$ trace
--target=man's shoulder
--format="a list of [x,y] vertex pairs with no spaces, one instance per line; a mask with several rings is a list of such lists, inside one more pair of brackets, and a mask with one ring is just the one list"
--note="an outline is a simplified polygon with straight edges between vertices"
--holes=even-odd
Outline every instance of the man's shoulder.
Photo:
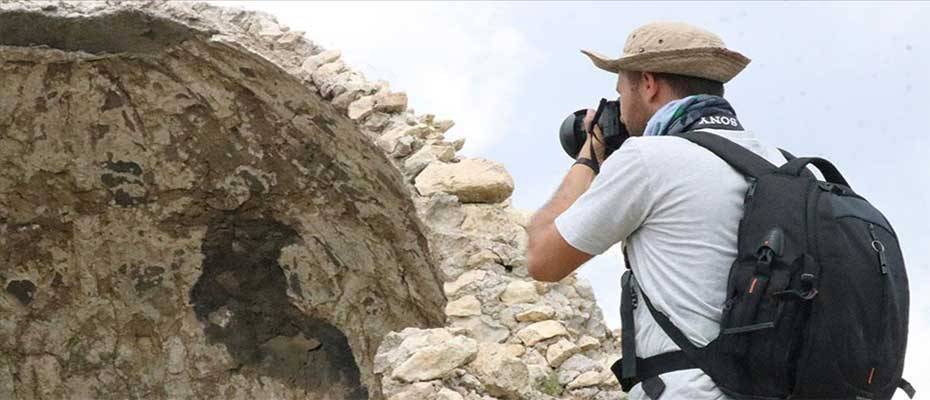
[[[681,137],[671,136],[650,136],[646,137],[633,137],[628,139],[620,149],[630,146],[623,153],[636,153],[637,165],[630,168],[643,168],[647,170],[645,174],[649,175],[655,180],[673,179],[674,180],[689,179],[696,173],[715,174],[733,170],[723,160],[701,146]],[[701,130],[721,136],[764,158],[775,165],[781,165],[786,161],[776,147],[759,139],[752,131]],[[625,160],[633,157],[626,156]]]
[[[717,157],[700,146],[686,139],[675,136],[642,136],[629,138],[623,146],[630,145],[646,159],[651,163],[653,159],[663,161],[689,159],[696,157],[712,159]],[[701,131],[715,134],[739,144],[756,153],[766,157],[771,150],[776,148],[767,143],[762,142],[752,131],[737,131],[710,129],[702,129]]]
[[652,164],[666,165],[670,162],[676,161],[680,162],[684,160],[692,160],[697,157],[702,158],[706,157],[711,154],[703,151],[701,147],[685,139],[674,136],[645,136],[643,137],[635,137],[628,139],[624,146],[630,145],[634,151],[638,152],[646,164],[654,165]]

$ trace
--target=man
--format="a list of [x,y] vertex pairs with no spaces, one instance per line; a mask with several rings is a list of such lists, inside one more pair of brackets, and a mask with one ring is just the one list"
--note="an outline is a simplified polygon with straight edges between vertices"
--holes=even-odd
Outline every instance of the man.
[[[642,291],[695,345],[704,346],[717,336],[730,266],[737,255],[737,233],[748,185],[746,178],[708,150],[672,134],[696,129],[722,136],[781,166],[786,160],[775,147],[761,142],[754,133],[743,129],[730,105],[723,98],[723,86],[749,63],[749,59],[727,48],[717,35],[683,23],[651,23],[638,28],[629,35],[620,58],[612,59],[584,50],[597,67],[618,74],[617,90],[621,100],[621,119],[632,136],[605,161],[600,132],[595,128],[577,157],[584,160],[574,163],[551,200],[532,217],[529,225],[528,268],[533,279],[557,282],[594,256],[623,241],[626,257]],[[700,369],[686,369],[659,375],[665,390],[645,392],[641,383],[631,389],[630,398],[699,399],[728,399]],[[679,350],[654,320],[647,307],[636,307],[633,312],[637,357],[644,358]]]

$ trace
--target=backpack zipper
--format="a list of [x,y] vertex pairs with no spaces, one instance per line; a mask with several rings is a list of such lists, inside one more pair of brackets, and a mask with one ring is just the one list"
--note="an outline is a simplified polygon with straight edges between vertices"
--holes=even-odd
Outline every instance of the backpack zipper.
[[[742,231],[744,230],[744,224],[748,217],[752,209],[752,202],[757,185],[758,179],[754,177],[748,177],[749,185],[747,190],[744,196],[743,211],[743,215],[739,222],[739,230]],[[738,234],[737,245],[738,250],[743,248],[743,241]]]
[[871,246],[872,248],[878,255],[880,266],[880,270],[883,275],[887,275],[888,271],[887,264],[887,259],[885,253],[885,249],[884,245],[877,237],[874,224],[870,223],[868,225],[869,232],[872,239]]
[[[888,275],[888,264],[885,252],[885,246],[877,236],[875,224],[869,222],[868,229],[872,240],[871,245],[872,249],[877,253],[879,261],[881,275]],[[874,353],[870,355],[873,366],[869,372],[867,384],[871,387],[876,368],[875,366],[881,364]],[[882,279],[882,291],[881,304],[886,304],[889,279]],[[877,329],[884,330],[887,326],[887,309],[880,313],[880,323]],[[879,333],[874,337],[877,337],[877,347],[881,349],[886,340],[885,336]]]

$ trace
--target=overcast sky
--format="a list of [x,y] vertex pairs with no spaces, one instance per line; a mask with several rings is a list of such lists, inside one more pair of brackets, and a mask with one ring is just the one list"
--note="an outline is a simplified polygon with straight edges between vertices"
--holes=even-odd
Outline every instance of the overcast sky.
[[[431,113],[457,121],[447,138],[466,137],[464,156],[490,158],[504,164],[515,179],[514,206],[535,211],[549,199],[572,162],[562,151],[557,138],[558,126],[570,111],[594,106],[601,97],[615,98],[615,76],[594,68],[578,50],[586,48],[618,56],[628,33],[638,25],[657,20],[679,20],[701,26],[720,35],[728,46],[753,59],[749,66],[726,86],[728,97],[744,125],[763,138],[800,155],[819,155],[834,161],[855,190],[883,211],[899,234],[911,280],[911,328],[905,376],[917,386],[919,398],[930,399],[930,346],[925,339],[930,333],[930,216],[930,38],[930,5],[922,3],[824,3],[654,2],[632,3],[579,2],[463,3],[373,3],[215,2],[211,3],[266,11],[328,49],[340,49],[348,64],[372,80],[387,80],[395,91],[406,91],[417,113]],[[582,266],[578,272],[591,282],[610,328],[619,328],[619,277],[622,270],[619,253],[614,249]]]

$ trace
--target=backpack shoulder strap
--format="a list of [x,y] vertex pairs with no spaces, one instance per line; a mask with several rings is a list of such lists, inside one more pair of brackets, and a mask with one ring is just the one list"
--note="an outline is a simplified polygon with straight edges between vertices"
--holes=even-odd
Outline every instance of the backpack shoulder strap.
[[688,140],[710,151],[741,173],[755,178],[775,171],[777,167],[762,157],[743,147],[721,136],[707,132],[697,131],[689,131],[674,135]]
[[[788,151],[778,147],[779,152],[783,155],[788,163],[793,161],[798,158]],[[804,167],[800,172],[801,175],[814,179],[817,179],[816,175],[810,170]]]
[[796,156],[786,150],[782,149],[783,148],[778,148],[779,152],[785,157],[785,159],[789,162],[797,158]]

